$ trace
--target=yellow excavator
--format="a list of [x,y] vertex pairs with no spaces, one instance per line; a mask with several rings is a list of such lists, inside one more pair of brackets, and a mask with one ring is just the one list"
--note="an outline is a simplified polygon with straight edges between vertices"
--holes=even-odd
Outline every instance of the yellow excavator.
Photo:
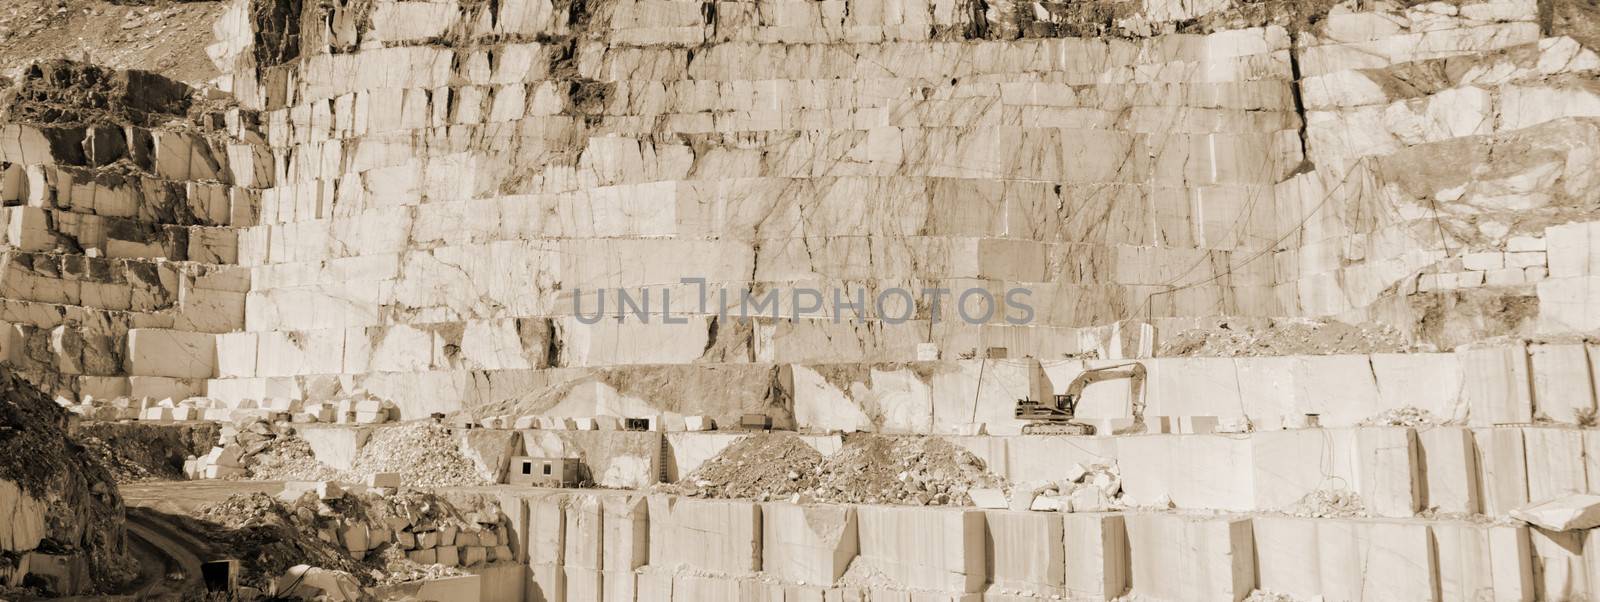
[[1022,429],[1023,434],[1049,434],[1090,435],[1095,434],[1094,426],[1075,422],[1075,413],[1083,392],[1088,385],[1105,380],[1124,378],[1131,379],[1130,408],[1136,428],[1143,424],[1145,367],[1138,361],[1084,369],[1069,385],[1065,394],[1054,395],[1051,403],[1030,399],[1018,399],[1013,416],[1018,420],[1029,421]]

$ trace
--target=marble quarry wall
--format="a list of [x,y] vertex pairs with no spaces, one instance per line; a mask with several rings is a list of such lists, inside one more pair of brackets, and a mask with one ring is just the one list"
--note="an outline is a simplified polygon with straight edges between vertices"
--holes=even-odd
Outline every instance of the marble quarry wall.
[[[841,391],[906,373],[905,394],[940,385],[983,389],[990,349],[1050,361],[1108,349],[1114,326],[1209,319],[1321,316],[1390,322],[1415,339],[1453,346],[1491,335],[1551,335],[1595,329],[1590,272],[1600,108],[1595,51],[1544,26],[1535,0],[1371,4],[1200,2],[1000,3],[904,0],[732,3],[646,1],[357,1],[339,5],[236,0],[215,27],[218,91],[172,91],[193,107],[125,95],[114,111],[74,115],[75,100],[17,96],[0,139],[7,250],[0,286],[5,355],[66,396],[329,400],[361,389],[396,402],[404,419],[497,403],[548,415],[798,413],[812,376]],[[125,156],[138,170],[109,169]]]

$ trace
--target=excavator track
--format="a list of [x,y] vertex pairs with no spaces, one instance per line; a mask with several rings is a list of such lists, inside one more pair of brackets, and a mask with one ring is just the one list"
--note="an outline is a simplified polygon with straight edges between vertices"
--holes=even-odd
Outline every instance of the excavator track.
[[1024,425],[1021,431],[1023,435],[1094,435],[1094,426],[1088,425],[1066,423],[1030,423]]

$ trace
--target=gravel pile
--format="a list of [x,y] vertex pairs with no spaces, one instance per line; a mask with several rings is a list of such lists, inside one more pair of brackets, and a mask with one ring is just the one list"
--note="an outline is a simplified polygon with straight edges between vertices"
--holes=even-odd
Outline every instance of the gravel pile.
[[357,479],[378,473],[397,472],[409,486],[426,488],[433,487],[470,486],[489,484],[477,473],[474,463],[460,452],[458,439],[452,435],[448,428],[428,421],[422,421],[377,429],[361,450],[350,471]]
[[815,488],[823,458],[813,447],[792,434],[755,434],[740,439],[676,483],[657,487],[660,491],[689,496],[720,498],[750,498],[765,501],[810,491]]

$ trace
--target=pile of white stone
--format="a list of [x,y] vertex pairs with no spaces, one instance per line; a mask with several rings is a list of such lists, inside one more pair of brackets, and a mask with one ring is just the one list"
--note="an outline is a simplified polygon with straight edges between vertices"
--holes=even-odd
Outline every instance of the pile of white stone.
[[[1049,481],[1044,480],[1015,483],[1009,493],[1000,489],[974,489],[968,492],[975,506],[986,509],[1007,509],[1019,511],[1070,512],[1100,512],[1123,508],[1131,504],[1123,497],[1121,473],[1115,461],[1085,465],[1078,463],[1071,465],[1061,479]],[[1157,505],[1170,505],[1170,501],[1158,501]]]
[[[495,512],[472,512],[457,520],[431,520],[416,516],[391,516],[366,520],[348,517],[318,531],[319,538],[330,543],[337,543],[358,558],[386,543],[392,543],[404,550],[407,558],[417,564],[450,567],[475,567],[488,563],[514,560],[507,528]],[[398,473],[379,473],[368,477],[365,483],[341,485],[332,481],[287,483],[279,499],[296,506],[307,506],[313,498],[322,503],[349,498],[355,500],[366,494],[393,495],[402,485]]]
[[247,475],[250,457],[267,449],[276,438],[292,435],[292,431],[280,423],[259,418],[234,425],[225,425],[219,434],[218,444],[205,456],[186,458],[184,465],[184,474],[190,479],[217,479],[240,478]]

